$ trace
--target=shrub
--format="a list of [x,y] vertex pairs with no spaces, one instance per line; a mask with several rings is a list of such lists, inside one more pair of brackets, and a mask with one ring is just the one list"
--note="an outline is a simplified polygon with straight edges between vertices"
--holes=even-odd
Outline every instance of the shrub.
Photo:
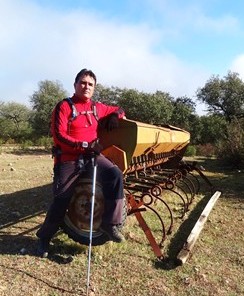
[[11,145],[16,144],[16,143],[15,139],[12,138],[8,138],[5,142],[5,144],[7,144]]
[[184,155],[189,157],[192,156],[196,156],[196,147],[192,145],[189,145],[186,150],[185,154]]
[[2,153],[2,149],[3,141],[0,137],[0,155]]
[[226,138],[220,142],[218,143],[218,147],[217,156],[227,164],[233,166],[231,167],[239,168],[243,168],[244,166],[244,121],[238,120],[237,119],[232,121],[230,125],[228,126],[227,131]]
[[214,144],[206,143],[208,144],[198,145],[196,149],[197,150],[196,154],[200,156],[211,157],[215,155],[216,155],[216,146],[212,145]]
[[53,144],[53,141],[51,137],[46,137],[44,136],[40,138],[36,141],[36,145],[39,146],[43,147],[47,150],[50,150]]
[[26,151],[28,151],[29,150],[32,145],[33,147],[33,142],[30,140],[26,140],[24,141],[20,144],[20,146],[21,150]]

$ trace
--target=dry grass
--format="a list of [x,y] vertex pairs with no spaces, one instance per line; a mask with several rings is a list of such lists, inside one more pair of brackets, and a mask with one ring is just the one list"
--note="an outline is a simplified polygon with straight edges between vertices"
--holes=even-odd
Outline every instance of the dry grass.
[[[212,182],[224,192],[213,209],[205,226],[195,246],[192,257],[182,266],[177,266],[173,260],[202,210],[211,195],[206,185],[196,198],[184,221],[179,218],[180,214],[179,200],[174,202],[175,225],[172,233],[167,238],[163,249],[169,260],[162,262],[157,261],[144,235],[133,216],[128,217],[124,231],[127,241],[121,245],[109,242],[104,245],[92,248],[91,283],[91,295],[113,296],[130,295],[134,296],[163,295],[195,295],[239,295],[244,294],[244,287],[243,220],[244,172],[225,170],[219,167],[214,159],[197,159],[210,171],[206,173]],[[66,295],[85,295],[87,270],[87,247],[74,242],[61,232],[53,239],[50,258],[46,259],[37,258],[35,254],[36,242],[35,232],[45,217],[45,211],[51,198],[52,166],[52,161],[50,156],[46,154],[11,154],[1,153],[0,158],[0,210],[0,295],[4,296],[19,295],[39,295],[43,296]],[[155,222],[149,219],[153,229]]]

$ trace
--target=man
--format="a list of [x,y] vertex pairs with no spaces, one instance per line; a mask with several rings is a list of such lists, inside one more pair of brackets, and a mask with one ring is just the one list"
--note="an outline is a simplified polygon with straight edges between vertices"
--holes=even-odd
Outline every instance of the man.
[[123,200],[123,177],[122,173],[117,166],[112,163],[100,153],[101,148],[97,140],[97,129],[101,120],[105,123],[105,127],[110,130],[118,126],[118,119],[125,117],[124,111],[120,107],[110,106],[100,103],[96,103],[91,100],[93,95],[96,83],[96,76],[91,70],[83,69],[77,74],[74,84],[75,93],[71,98],[65,99],[59,102],[54,109],[52,115],[51,129],[55,147],[53,191],[54,197],[51,205],[47,213],[44,223],[36,233],[39,238],[38,245],[38,254],[43,257],[47,257],[50,240],[58,230],[63,220],[65,213],[70,201],[76,180],[82,171],[87,171],[91,173],[91,165],[89,165],[90,154],[94,152],[97,156],[97,181],[102,184],[105,206],[101,230],[106,233],[111,240],[117,242],[122,242],[124,239],[117,226],[122,222]]

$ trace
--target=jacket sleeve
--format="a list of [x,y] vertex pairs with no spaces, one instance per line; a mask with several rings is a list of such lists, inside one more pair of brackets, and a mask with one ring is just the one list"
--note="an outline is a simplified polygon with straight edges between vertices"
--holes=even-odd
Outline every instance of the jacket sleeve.
[[118,118],[123,118],[125,117],[125,113],[123,109],[122,108],[118,106],[114,106],[106,105],[100,102],[99,101],[96,105],[98,109],[99,118],[101,118],[101,119],[108,116],[113,113],[118,115]]

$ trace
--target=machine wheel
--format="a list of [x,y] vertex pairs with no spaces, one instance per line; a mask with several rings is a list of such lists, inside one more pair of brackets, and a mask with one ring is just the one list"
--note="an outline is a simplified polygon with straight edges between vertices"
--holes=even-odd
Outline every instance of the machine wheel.
[[[85,245],[89,245],[90,227],[91,198],[92,196],[92,179],[80,179],[77,183],[67,211],[64,220],[62,227],[64,231],[69,237],[75,241]],[[99,230],[102,221],[102,217],[104,210],[104,199],[101,185],[97,182],[96,189],[94,209],[93,230],[92,245],[101,245],[105,243],[108,239],[107,235]],[[127,208],[126,201],[124,198],[123,219],[122,224],[118,227],[121,229],[125,222],[127,214]]]

